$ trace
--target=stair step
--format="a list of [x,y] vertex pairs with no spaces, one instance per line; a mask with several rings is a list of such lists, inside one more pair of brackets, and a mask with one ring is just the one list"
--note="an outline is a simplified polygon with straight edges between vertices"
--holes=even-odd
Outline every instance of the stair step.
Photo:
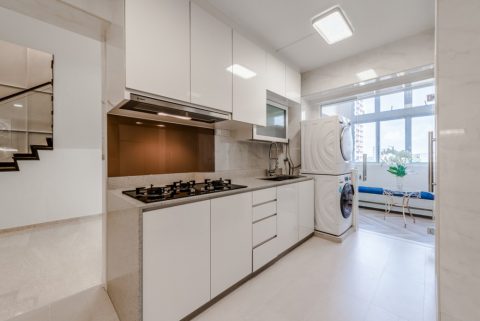
[[0,162],[0,171],[18,171],[18,168],[15,162]]
[[34,149],[39,150],[53,150],[53,147],[44,145],[31,145],[31,149],[34,150]]
[[38,155],[32,154],[14,154],[13,158],[16,160],[39,160],[39,159]]

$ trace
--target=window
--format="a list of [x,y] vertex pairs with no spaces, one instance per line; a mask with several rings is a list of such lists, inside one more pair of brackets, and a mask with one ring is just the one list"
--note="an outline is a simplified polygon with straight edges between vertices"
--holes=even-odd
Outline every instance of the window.
[[350,119],[353,125],[354,157],[356,162],[363,162],[363,154],[367,154],[367,162],[380,162],[379,156],[383,150],[393,146],[397,150],[409,150],[412,154],[412,162],[428,162],[428,132],[434,130],[434,117],[435,89],[433,79],[428,79],[399,86],[370,92],[323,106],[320,102],[316,103],[321,106],[321,116],[332,115],[340,115]]
[[416,117],[412,118],[412,156],[414,162],[428,162],[428,131],[434,131],[434,116],[425,116],[423,117]]
[[356,162],[363,162],[363,154],[367,154],[367,162],[377,162],[376,143],[376,122],[372,122],[368,123],[356,124],[354,126],[354,153]]
[[400,151],[405,149],[405,119],[394,119],[396,120],[382,121],[380,123],[380,152],[388,148],[392,147],[396,150]]
[[375,111],[375,99],[376,98],[372,97],[371,98],[363,99],[355,101],[355,108],[354,115],[356,116],[361,115],[374,113]]
[[380,111],[388,111],[400,109],[404,108],[405,101],[404,100],[404,91],[380,96]]
[[435,103],[435,91],[434,86],[426,86],[428,87],[423,87],[415,89],[413,89],[412,94],[412,107],[431,105]]

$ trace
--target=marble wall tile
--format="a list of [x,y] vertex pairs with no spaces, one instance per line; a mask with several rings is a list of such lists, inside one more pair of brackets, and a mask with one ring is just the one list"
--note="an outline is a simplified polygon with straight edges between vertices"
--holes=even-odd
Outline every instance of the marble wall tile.
[[88,288],[101,284],[102,280],[102,219],[101,215],[41,225],[29,228],[0,233],[0,274],[2,278],[0,284],[0,320],[5,320],[39,308]]
[[480,2],[476,0],[455,1],[437,0],[436,61],[437,101],[437,190],[436,205],[438,221],[438,252],[439,292],[441,321],[450,320],[458,320],[467,321],[480,320],[480,296],[478,290],[480,283],[480,212],[478,205],[475,201],[478,197],[479,188],[476,184],[480,179],[480,112],[478,106],[480,86],[480,66],[478,59],[480,52],[480,21],[477,16],[480,11]]

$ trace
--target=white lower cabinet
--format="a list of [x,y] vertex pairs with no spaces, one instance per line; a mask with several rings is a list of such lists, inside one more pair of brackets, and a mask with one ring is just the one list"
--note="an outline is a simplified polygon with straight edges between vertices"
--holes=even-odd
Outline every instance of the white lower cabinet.
[[180,320],[210,300],[210,201],[197,202],[143,213],[143,321],[174,320]]
[[298,183],[298,211],[299,233],[299,240],[301,240],[308,236],[314,232],[314,183],[312,179],[311,180]]
[[211,297],[213,298],[248,275],[252,272],[252,193],[246,193],[213,199],[211,202]]
[[298,184],[289,184],[277,187],[277,221],[278,225],[277,229],[278,233],[278,250],[280,253],[288,249],[299,241],[298,224]]
[[151,211],[143,212],[143,321],[172,320],[180,320],[194,311],[253,272],[264,266],[276,258],[283,252],[313,232],[313,181],[305,181],[257,191],[239,194]]

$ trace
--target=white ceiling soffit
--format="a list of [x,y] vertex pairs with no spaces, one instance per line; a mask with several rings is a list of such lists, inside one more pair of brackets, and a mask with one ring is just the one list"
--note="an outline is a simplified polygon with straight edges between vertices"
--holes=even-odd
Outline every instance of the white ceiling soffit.
[[[263,42],[266,46],[298,67],[302,72],[312,70],[332,62],[352,56],[364,51],[378,47],[434,27],[435,0],[294,0],[206,0],[213,6],[231,19],[234,23]],[[329,46],[312,27],[311,20],[317,14],[337,4],[343,9],[351,22],[355,31],[353,36],[345,40]]]

